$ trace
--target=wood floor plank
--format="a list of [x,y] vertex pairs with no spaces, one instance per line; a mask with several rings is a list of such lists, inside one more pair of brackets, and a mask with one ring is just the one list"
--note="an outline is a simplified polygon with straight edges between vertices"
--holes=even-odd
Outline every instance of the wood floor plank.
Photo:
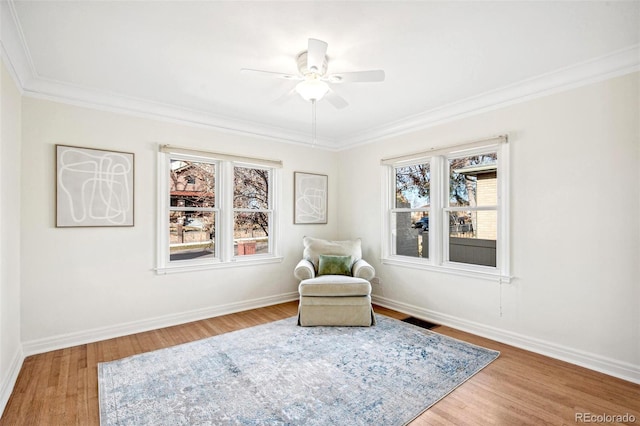
[[[475,344],[501,351],[499,358],[414,420],[412,426],[431,425],[554,425],[575,424],[577,413],[619,415],[630,414],[640,423],[640,386],[567,363],[486,339],[444,326],[438,326],[433,331]],[[293,316],[297,314],[297,301],[277,305],[79,346],[32,356],[25,359],[15,387],[0,421],[0,426],[49,425],[99,425],[99,415],[97,364],[135,354],[147,352]],[[398,319],[404,319],[408,315],[377,306],[375,312]]]

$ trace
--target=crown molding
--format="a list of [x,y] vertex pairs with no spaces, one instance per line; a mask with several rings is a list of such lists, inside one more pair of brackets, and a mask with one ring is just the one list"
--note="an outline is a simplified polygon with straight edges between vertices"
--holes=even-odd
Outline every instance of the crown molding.
[[20,26],[18,22],[17,14],[12,0],[0,1],[0,52],[2,60],[18,88],[22,93],[25,85],[36,76],[35,70]]
[[[128,97],[115,93],[107,93],[88,88],[43,78],[37,74],[21,29],[12,0],[1,0],[2,29],[0,43],[2,59],[23,95],[68,104],[187,125],[210,128],[225,132],[312,147],[309,133],[189,109],[177,106]],[[392,122],[384,123],[379,126],[357,134],[338,139],[318,138],[316,148],[334,151],[339,151],[413,132],[477,114],[634,72],[640,71],[640,43],[600,57],[528,79]]]
[[640,71],[640,43],[600,57],[547,73],[471,97],[399,120],[381,125],[368,131],[341,140],[342,149],[347,149],[385,139],[402,135],[499,108],[583,86],[634,72]]
[[[217,115],[202,111],[130,97],[115,93],[109,93],[43,78],[32,79],[22,90],[25,96],[111,112],[120,113],[145,118],[185,125],[215,129],[222,132],[255,137],[306,146],[311,146],[311,135],[306,132],[299,132],[279,127]],[[318,138],[317,143],[318,147],[329,149],[335,148],[337,142],[326,138]]]

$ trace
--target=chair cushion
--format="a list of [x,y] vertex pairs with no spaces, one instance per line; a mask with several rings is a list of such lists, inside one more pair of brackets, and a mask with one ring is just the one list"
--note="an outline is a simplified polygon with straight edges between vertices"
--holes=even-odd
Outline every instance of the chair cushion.
[[332,297],[355,296],[369,296],[371,293],[371,284],[365,279],[339,275],[324,275],[318,277],[301,281],[299,288],[299,292],[301,296],[327,296]]
[[318,275],[345,275],[352,276],[351,268],[353,263],[351,256],[343,256],[327,255],[321,254],[319,257]]
[[303,240],[304,249],[303,254],[303,258],[312,262],[316,271],[318,271],[319,265],[319,256],[322,254],[326,255],[347,256],[351,256],[354,263],[362,258],[361,239],[341,241],[332,241],[309,237],[304,237]]

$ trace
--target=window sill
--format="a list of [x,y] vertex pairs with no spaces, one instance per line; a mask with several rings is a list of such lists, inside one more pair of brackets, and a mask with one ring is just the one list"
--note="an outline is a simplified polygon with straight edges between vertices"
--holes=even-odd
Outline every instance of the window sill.
[[502,283],[511,283],[512,276],[502,274],[494,268],[487,267],[467,268],[453,264],[439,265],[434,265],[421,260],[406,259],[399,257],[391,257],[389,258],[384,258],[380,261],[384,264],[431,271],[448,274],[468,277],[494,281],[498,281]]
[[217,262],[193,264],[180,264],[154,268],[158,275],[163,275],[177,273],[229,268],[260,265],[265,264],[280,263],[285,259],[280,256],[257,256],[251,256],[235,257],[226,262]]

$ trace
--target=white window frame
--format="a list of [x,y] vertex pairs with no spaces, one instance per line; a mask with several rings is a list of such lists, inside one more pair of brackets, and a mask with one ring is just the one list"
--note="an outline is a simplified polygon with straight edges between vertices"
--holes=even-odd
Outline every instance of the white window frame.
[[[156,273],[161,274],[281,262],[284,258],[279,255],[279,209],[280,203],[278,187],[281,163],[277,161],[222,154],[163,145],[158,152],[158,203],[157,260]],[[269,240],[268,253],[238,256],[234,254],[234,213],[238,210],[233,207],[234,181],[234,167],[269,169],[269,208],[249,210],[253,212],[265,211],[270,215],[269,226]],[[213,211],[216,216],[215,225],[215,258],[174,261],[170,261],[169,242],[169,210],[191,210]],[[169,165],[171,159],[178,159],[215,164],[215,186],[216,206],[211,208],[171,207],[169,193]]]
[[[509,145],[507,136],[499,137],[448,147],[382,160],[383,170],[383,194],[385,199],[383,204],[382,249],[382,263],[387,264],[429,270],[484,279],[497,280],[504,283],[510,283],[509,226]],[[394,254],[394,234],[392,217],[395,212],[407,210],[412,211],[417,209],[396,209],[395,204],[395,168],[426,163],[430,163],[430,188],[429,227],[429,258],[421,258]],[[477,211],[489,209],[497,211],[496,267],[449,261],[449,212],[458,210]],[[497,168],[497,206],[461,207],[449,207],[449,159],[481,154],[496,151],[498,155]]]

